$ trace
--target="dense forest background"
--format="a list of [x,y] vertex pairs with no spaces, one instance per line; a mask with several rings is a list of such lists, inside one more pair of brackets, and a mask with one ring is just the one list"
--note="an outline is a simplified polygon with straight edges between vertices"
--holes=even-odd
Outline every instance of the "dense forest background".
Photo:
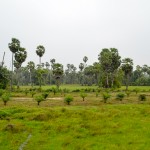
[[142,66],[137,65],[134,70],[133,64],[133,60],[130,58],[122,58],[119,53],[118,49],[114,48],[106,48],[102,49],[95,60],[97,60],[91,65],[87,65],[88,60],[88,56],[83,56],[83,61],[77,66],[71,63],[64,66],[56,61],[54,58],[49,60],[49,62],[45,62],[41,59],[45,52],[44,46],[40,45],[36,47],[35,53],[35,57],[39,58],[39,64],[36,64],[32,61],[27,62],[27,65],[23,67],[22,64],[26,60],[27,56],[27,52],[25,48],[21,47],[19,39],[12,38],[12,42],[7,45],[12,53],[12,70],[8,70],[4,63],[4,58],[2,61],[0,67],[0,88],[6,88],[9,84],[15,85],[19,88],[20,85],[32,85],[30,86],[39,85],[40,87],[43,85],[49,85],[56,84],[59,89],[60,84],[78,84],[91,86],[92,85],[96,85],[100,87],[108,88],[112,88],[119,87],[122,85],[126,85],[126,90],[129,85],[140,86],[145,86],[150,85],[150,67],[146,64]]

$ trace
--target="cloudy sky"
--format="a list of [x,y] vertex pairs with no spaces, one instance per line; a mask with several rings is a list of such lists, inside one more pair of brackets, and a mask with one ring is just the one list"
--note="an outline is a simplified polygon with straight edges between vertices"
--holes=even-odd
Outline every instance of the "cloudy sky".
[[6,51],[5,63],[10,69],[11,63],[11,53],[8,48],[8,43],[10,43],[12,36],[20,40],[22,47],[25,47],[28,53],[28,57],[23,65],[24,67],[28,61],[33,61],[37,64],[39,60],[35,52],[37,46],[42,45],[45,47],[46,51],[42,58],[42,62],[48,61],[53,58],[55,58],[57,62],[62,63],[65,67],[67,63],[73,63],[77,68],[84,56],[87,56],[89,65],[96,61],[97,61],[98,55],[103,48],[109,48],[114,47],[118,49],[122,58],[129,57],[134,60],[134,65],[142,65],[146,64],[150,66],[150,0],[0,0],[0,61],[2,60],[3,52]]

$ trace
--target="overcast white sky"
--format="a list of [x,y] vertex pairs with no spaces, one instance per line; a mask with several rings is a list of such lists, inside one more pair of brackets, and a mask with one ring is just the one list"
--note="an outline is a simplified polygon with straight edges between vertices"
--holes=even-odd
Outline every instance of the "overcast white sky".
[[11,53],[8,47],[8,43],[10,43],[12,37],[18,38],[20,41],[22,46],[26,48],[28,55],[26,62],[22,64],[25,66],[28,61],[34,61],[37,65],[39,59],[35,52],[37,46],[42,45],[45,47],[46,51],[42,58],[42,62],[48,61],[53,58],[55,58],[57,62],[62,63],[65,67],[67,63],[73,63],[78,68],[79,63],[82,62],[83,57],[85,56],[89,57],[88,64],[92,64],[93,62],[97,61],[98,55],[103,48],[109,48],[114,47],[118,49],[122,58],[129,57],[134,60],[134,65],[142,65],[146,64],[150,66],[150,0],[0,0],[0,61],[2,61],[2,56],[4,51],[6,52],[5,63],[10,69],[11,63]]

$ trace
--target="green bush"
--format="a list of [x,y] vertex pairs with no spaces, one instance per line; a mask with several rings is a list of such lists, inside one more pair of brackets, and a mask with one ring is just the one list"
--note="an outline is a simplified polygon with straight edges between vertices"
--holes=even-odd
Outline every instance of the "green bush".
[[126,91],[127,98],[128,97],[129,97],[131,93],[130,91]]
[[80,92],[80,89],[74,89],[76,90],[72,90],[72,92]]
[[48,97],[49,93],[42,93],[42,95],[44,98],[45,99]]
[[24,90],[26,97],[29,92],[26,88],[25,91]]
[[139,91],[140,93],[140,89],[136,88],[132,90],[137,94]]
[[139,96],[139,100],[142,101],[146,101],[146,95],[144,94],[140,94]]
[[58,91],[58,89],[53,87],[52,86],[52,91],[54,94],[55,95]]
[[65,88],[63,89],[63,93],[69,93],[69,89]]
[[87,94],[83,92],[81,93],[80,94],[80,95],[84,102],[85,98],[86,96],[87,98]]
[[4,103],[5,106],[10,99],[10,94],[8,93],[4,93],[1,97]]
[[122,101],[125,96],[125,94],[123,93],[119,93],[116,95],[116,99]]
[[4,92],[1,88],[0,91],[0,98],[3,94]]
[[35,96],[34,98],[37,102],[39,106],[40,102],[44,101],[44,98],[41,94],[40,96]]
[[64,98],[64,102],[68,104],[69,105],[71,104],[69,103],[73,101],[73,96],[72,95],[68,95]]
[[102,94],[104,102],[105,104],[107,101],[111,96],[109,93],[105,92]]
[[32,97],[37,93],[34,91],[29,92],[31,93]]

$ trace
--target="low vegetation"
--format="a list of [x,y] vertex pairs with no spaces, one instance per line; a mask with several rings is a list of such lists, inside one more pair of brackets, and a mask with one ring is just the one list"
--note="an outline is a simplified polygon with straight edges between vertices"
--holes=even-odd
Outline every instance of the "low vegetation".
[[69,106],[70,104],[73,100],[73,96],[72,95],[68,95],[64,98],[65,104],[66,102]]
[[91,106],[87,107],[74,106],[66,107],[65,106],[52,108],[44,107],[36,108],[38,107],[7,107],[3,108],[0,104],[1,109],[0,112],[0,149],[5,150],[14,150],[19,148],[22,143],[31,135],[31,137],[26,145],[24,149],[28,149],[37,150],[37,149],[48,150],[64,149],[68,150],[73,149],[73,150],[80,149],[91,149],[95,150],[100,149],[104,149],[108,150],[113,149],[117,150],[124,149],[141,149],[146,150],[150,148],[149,140],[150,128],[149,124],[150,120],[149,115],[150,115],[149,106],[136,104],[137,105],[130,104],[125,105],[105,105],[94,107]]
[[[11,102],[10,99],[10,95],[4,91],[0,98],[0,149],[8,150],[12,149],[13,150],[18,149],[25,141],[29,141],[25,144],[24,149],[30,149],[34,150],[39,149],[46,150],[53,149],[51,150],[60,149],[71,150],[84,149],[91,149],[95,150],[100,149],[104,149],[108,150],[113,149],[117,150],[124,149],[141,149],[145,150],[149,149],[149,134],[150,129],[149,124],[150,120],[149,117],[150,113],[149,109],[150,99],[150,87],[138,87],[138,93],[135,92],[135,87],[129,87],[127,92],[124,87],[117,89],[108,89],[98,88],[95,86],[90,87],[86,86],[72,86],[63,85],[54,95],[52,87],[43,87],[41,88],[35,87],[31,89],[28,87],[20,87],[20,89],[15,89],[11,94]],[[7,105],[5,107],[3,99],[8,99],[6,101]],[[81,94],[83,94],[86,100],[81,99]],[[25,89],[29,91],[27,95],[24,93]],[[32,98],[32,92],[34,93]]]

